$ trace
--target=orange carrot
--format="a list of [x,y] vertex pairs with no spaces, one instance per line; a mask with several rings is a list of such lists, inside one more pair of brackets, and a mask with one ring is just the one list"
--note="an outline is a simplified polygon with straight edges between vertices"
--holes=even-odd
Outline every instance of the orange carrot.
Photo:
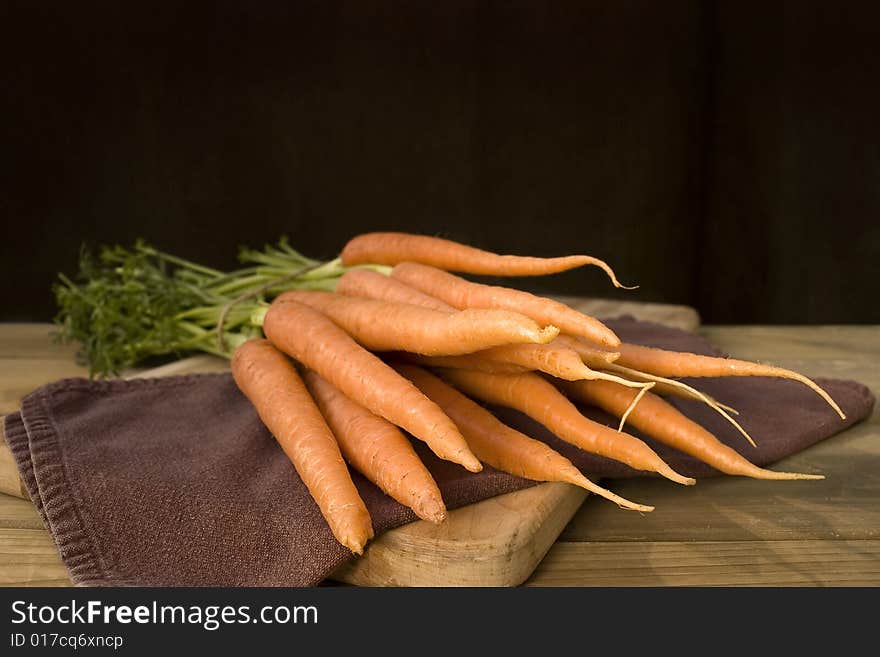
[[[651,391],[662,396],[674,396],[687,399],[694,399],[706,403],[717,410],[738,415],[736,410],[681,382],[649,374],[621,366],[616,362],[620,356],[619,352],[593,346],[583,339],[571,335],[561,334],[547,347],[557,345],[572,349],[578,353],[585,365],[596,370],[616,373],[632,381],[651,382],[655,384]],[[734,421],[724,413],[722,413],[748,440],[754,447],[754,442],[748,434]]]
[[473,370],[493,374],[517,374],[531,371],[531,369],[509,361],[486,359],[481,356],[482,352],[452,356],[424,356],[402,352],[397,352],[390,355],[393,360],[401,361],[432,368],[447,368]]
[[351,269],[341,276],[337,282],[335,290],[337,293],[399,303],[406,303],[449,313],[456,312],[458,309],[434,297],[428,295],[392,277],[367,269]]
[[596,319],[577,311],[562,303],[512,288],[485,285],[471,282],[449,273],[429,266],[411,262],[405,262],[395,266],[392,271],[393,277],[429,295],[436,297],[457,308],[489,308],[509,310],[523,314],[544,325],[555,325],[563,332],[581,336],[607,346],[616,347],[620,341],[610,329]]
[[396,232],[375,232],[356,236],[346,244],[340,255],[343,266],[367,264],[395,265],[407,261],[423,263],[440,269],[480,275],[509,276],[536,276],[561,272],[583,266],[598,266],[609,276],[615,287],[633,289],[620,284],[611,268],[603,261],[590,256],[581,255],[547,258],[501,255],[437,237]]
[[[517,374],[533,371],[540,371],[560,380],[604,380],[628,387],[639,388],[645,391],[657,385],[652,382],[635,382],[604,372],[592,370],[581,362],[576,353],[561,349],[552,349],[531,354],[521,347],[537,347],[542,349],[550,345],[510,345],[463,355],[451,356],[422,356],[410,354],[402,354],[398,356],[404,360],[429,367],[471,370],[492,374]],[[628,413],[622,416],[618,430],[622,432]],[[637,394],[633,399],[633,407],[639,402],[641,396]]]
[[670,396],[701,401],[714,408],[720,409],[735,415],[740,415],[737,410],[718,401],[709,395],[675,379],[670,379],[624,367],[614,363],[610,363],[604,367],[608,372],[615,372],[631,380],[647,382],[655,382],[655,387],[651,390],[656,394],[666,397]]
[[548,345],[521,344],[496,347],[467,354],[434,357],[430,356],[421,356],[411,360],[430,367],[449,367],[459,369],[468,369],[491,373],[519,373],[529,371],[539,371],[563,380],[602,379],[616,382],[621,385],[638,388],[652,388],[654,383],[634,382],[606,372],[593,370],[584,363],[574,350]]
[[[603,378],[620,382],[625,379],[592,370],[593,366],[605,366],[617,357],[616,353],[592,347],[572,336],[559,335],[550,343],[545,345],[527,344],[505,345],[462,355],[423,357],[419,358],[406,357],[411,361],[429,366],[471,369],[493,373],[517,373],[532,370],[542,371],[552,376],[569,380],[584,378]],[[459,312],[455,308],[394,278],[367,269],[352,269],[342,276],[335,290],[339,293],[399,303],[407,303],[450,313]]]
[[360,554],[368,540],[373,537],[371,518],[352,480],[335,438],[289,359],[265,340],[250,340],[238,347],[234,353],[231,362],[232,373],[237,386],[255,407],[260,417],[286,454],[317,504],[337,540],[355,553]]
[[608,365],[607,369],[635,381],[653,382],[657,385],[663,386],[663,391],[667,394],[675,390],[675,395],[685,398],[698,400],[706,404],[727,420],[754,447],[758,446],[745,429],[730,415],[728,410],[738,415],[738,412],[719,403],[710,396],[678,380],[666,378],[622,366],[615,362]]
[[[443,356],[420,361],[428,365],[454,367],[499,373],[512,373],[530,370],[539,370],[560,378],[571,379],[581,378],[590,371],[588,367],[605,366],[617,357],[616,353],[588,346],[585,342],[571,336],[559,335],[551,343],[544,345],[527,344],[505,345],[469,354],[449,357]],[[344,274],[338,281],[336,289],[338,293],[400,303],[407,303],[450,313],[456,313],[457,309],[394,278],[367,269],[353,269]]]
[[464,370],[444,369],[442,377],[470,396],[479,398],[487,402],[515,408],[541,423],[560,438],[586,451],[602,455],[623,462],[635,469],[656,472],[676,482],[688,485],[695,483],[693,479],[682,476],[675,472],[644,442],[626,433],[617,432],[582,415],[566,397],[550,383],[539,375],[532,373],[513,375],[498,375]]
[[[722,472],[733,475],[741,475],[761,479],[787,480],[796,479],[823,479],[823,475],[813,475],[770,471],[754,465],[737,452],[720,441],[711,433],[658,396],[649,392],[629,413],[629,423],[648,436],[697,458]],[[618,417],[631,406],[634,391],[606,381],[578,381],[574,382],[560,382],[558,386],[574,399],[596,406]]]
[[560,334],[550,345],[570,349],[576,352],[587,366],[597,369],[601,369],[614,362],[619,358],[619,353],[613,351],[591,346],[585,341],[574,336],[564,334]]
[[394,368],[411,381],[428,397],[437,403],[459,427],[474,452],[482,461],[499,470],[536,481],[560,481],[573,484],[613,501],[623,508],[650,512],[654,507],[636,504],[622,498],[587,479],[570,461],[541,441],[535,440],[504,424],[487,410],[425,370],[416,366],[399,364]]
[[547,343],[559,334],[557,328],[550,326],[542,328],[530,318],[513,312],[500,310],[468,309],[451,314],[408,304],[394,303],[319,291],[292,290],[281,295],[272,303],[283,303],[290,299],[319,310],[350,334],[356,341],[370,350],[385,351],[399,350],[428,355],[453,355],[472,352],[499,345],[515,343]]
[[446,518],[446,509],[438,486],[408,440],[397,427],[350,399],[312,370],[306,370],[302,377],[338,442],[343,455],[350,464],[387,494],[403,505],[412,509],[421,518],[437,524]]
[[622,344],[617,348],[620,354],[617,364],[665,377],[704,377],[749,376],[777,377],[795,380],[807,386],[823,398],[838,414],[843,420],[846,416],[839,405],[820,387],[810,379],[796,372],[782,368],[746,361],[727,358],[707,356],[684,352],[678,352],[629,344]]
[[377,357],[357,344],[347,333],[318,311],[292,300],[281,302],[275,301],[269,308],[263,321],[263,330],[269,340],[278,348],[317,373],[353,400],[425,442],[438,457],[455,462],[474,472],[481,470],[481,465],[454,424],[437,405],[429,400],[410,382],[402,377]]

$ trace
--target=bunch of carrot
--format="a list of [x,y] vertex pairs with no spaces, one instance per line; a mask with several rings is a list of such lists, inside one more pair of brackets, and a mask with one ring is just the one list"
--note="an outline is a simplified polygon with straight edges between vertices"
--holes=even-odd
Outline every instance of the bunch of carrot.
[[[616,287],[623,287],[608,264],[588,256],[541,258],[498,255],[439,238],[401,233],[368,233],[349,240],[338,259],[344,273],[322,289],[295,289],[279,294],[255,318],[266,338],[246,340],[235,349],[231,364],[234,379],[285,452],[321,510],[337,540],[358,554],[373,535],[370,516],[350,476],[351,466],[393,498],[430,522],[442,522],[447,513],[439,488],[402,430],[425,443],[435,455],[477,473],[484,464],[531,480],[568,482],[611,500],[623,508],[647,512],[654,508],[626,500],[586,478],[569,460],[546,445],[502,423],[477,401],[517,408],[572,445],[689,486],[695,481],[676,472],[641,439],[622,431],[625,421],[652,438],[699,459],[726,473],[766,479],[816,479],[822,476],[769,471],[754,465],[662,398],[672,394],[704,400],[735,424],[729,409],[676,378],[708,376],[775,376],[799,380],[823,396],[840,416],[844,413],[815,383],[794,372],[749,362],[652,349],[624,343],[600,321],[556,301],[512,288],[479,284],[456,275],[530,276],[550,274],[586,265],[601,267]],[[620,427],[611,428],[585,417],[571,399],[601,408],[620,419]]]

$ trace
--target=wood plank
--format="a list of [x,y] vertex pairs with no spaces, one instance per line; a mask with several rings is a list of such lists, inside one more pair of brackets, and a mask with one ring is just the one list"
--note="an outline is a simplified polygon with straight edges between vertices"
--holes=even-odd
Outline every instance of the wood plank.
[[166,377],[194,373],[215,373],[229,371],[229,361],[221,357],[207,354],[203,354],[176,361],[154,368],[127,372],[123,378]]
[[7,495],[0,495],[0,519],[2,519],[0,527],[12,529],[34,529],[43,530],[44,528],[42,520],[33,504],[29,500],[21,499]]
[[43,360],[47,359],[62,360],[70,363],[74,362],[78,346],[72,343],[66,344],[56,343],[53,338],[55,331],[54,325],[45,323],[3,323],[2,328],[2,340],[0,340],[0,359],[34,359]]
[[0,423],[0,493],[20,498],[24,500],[28,500],[28,494],[24,485],[19,476],[17,466],[15,462],[11,451],[6,444],[2,421]]
[[863,366],[876,374],[880,365],[880,327],[873,325],[846,325],[840,326],[830,325],[803,327],[781,326],[704,326],[698,331],[710,341],[720,345],[732,355],[772,363],[814,362],[821,365],[821,369],[852,365]]
[[527,585],[536,586],[873,586],[880,584],[880,540],[784,540],[780,541],[706,541],[690,542],[664,541],[557,543],[537,568]]
[[30,359],[8,358],[0,358],[0,415],[18,410],[22,398],[45,383],[68,377],[89,375],[87,369],[77,365],[73,362],[52,358],[34,358]]
[[70,578],[51,537],[46,530],[0,528],[0,586],[70,586]]

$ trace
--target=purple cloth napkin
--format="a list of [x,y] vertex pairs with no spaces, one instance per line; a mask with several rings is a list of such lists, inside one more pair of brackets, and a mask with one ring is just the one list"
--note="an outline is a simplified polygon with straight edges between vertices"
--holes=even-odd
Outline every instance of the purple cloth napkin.
[[[295,470],[227,373],[152,379],[98,381],[67,379],[42,387],[23,399],[21,410],[5,417],[6,437],[32,500],[51,534],[75,584],[95,586],[307,586],[319,583],[352,555],[336,541]],[[844,422],[814,393],[796,382],[763,378],[694,380],[697,387],[740,410],[740,421],[759,443],[754,449],[717,414],[694,402],[674,400],[673,404],[759,465],[768,465],[840,431],[870,415],[875,399],[867,387],[852,381],[820,380],[849,416]],[[417,441],[416,448],[437,480],[449,509],[534,485],[529,481],[488,468],[477,474],[436,458]],[[607,323],[624,341],[700,353],[719,353],[701,338],[683,331],[622,317]],[[622,464],[572,448],[517,412],[494,408],[507,423],[554,446],[590,476],[623,477],[638,474]],[[372,516],[376,534],[416,519],[415,515],[354,472],[353,477]],[[700,477],[717,474],[711,467],[648,440],[678,473]],[[584,409],[592,417],[617,425],[599,411]]]

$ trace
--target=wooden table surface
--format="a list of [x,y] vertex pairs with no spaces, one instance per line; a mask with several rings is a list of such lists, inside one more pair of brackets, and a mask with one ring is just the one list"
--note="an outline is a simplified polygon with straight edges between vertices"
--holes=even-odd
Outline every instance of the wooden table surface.
[[[526,584],[535,586],[810,585],[880,585],[880,422],[877,408],[870,419],[779,464],[779,469],[824,472],[828,479],[818,482],[764,482],[730,477],[701,480],[693,489],[670,485],[662,479],[642,479],[614,482],[614,491],[631,499],[648,499],[664,512],[644,515],[621,513],[612,505],[588,497]],[[757,326],[703,326],[699,331],[717,346],[738,357],[771,362],[811,375],[855,379],[880,392],[880,326],[767,327]],[[40,385],[67,376],[85,374],[73,361],[74,348],[51,344],[48,325],[0,324],[0,413],[16,410],[20,398]],[[52,542],[30,502],[0,494],[0,585],[62,586],[71,584]]]

